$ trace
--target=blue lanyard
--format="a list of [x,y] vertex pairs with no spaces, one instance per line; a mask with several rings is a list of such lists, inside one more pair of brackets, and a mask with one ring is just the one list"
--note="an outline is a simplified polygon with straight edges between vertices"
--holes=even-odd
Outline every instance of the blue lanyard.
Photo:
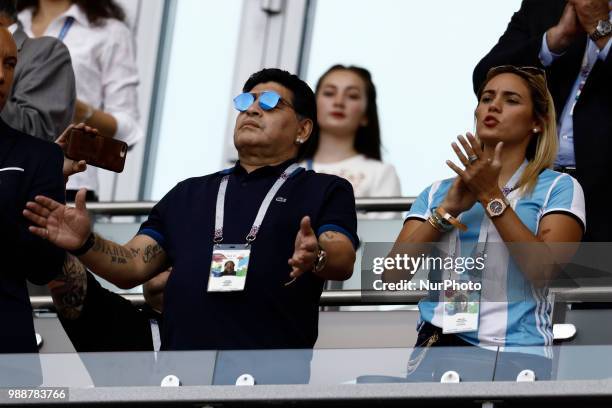
[[58,39],[63,42],[65,38],[73,24],[75,20],[74,17],[68,16],[70,17],[67,17],[61,30],[58,36]]
[[314,170],[313,161],[313,159],[308,159],[306,162],[306,169],[309,170]]

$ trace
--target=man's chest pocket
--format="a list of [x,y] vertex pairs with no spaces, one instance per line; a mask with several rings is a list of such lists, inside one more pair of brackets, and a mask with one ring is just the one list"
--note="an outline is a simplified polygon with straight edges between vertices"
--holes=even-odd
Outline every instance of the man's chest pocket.
[[23,168],[15,167],[7,167],[3,168],[0,168],[0,209],[4,215],[8,212],[20,211],[21,210],[20,206],[24,205],[22,195],[24,179],[25,177]]

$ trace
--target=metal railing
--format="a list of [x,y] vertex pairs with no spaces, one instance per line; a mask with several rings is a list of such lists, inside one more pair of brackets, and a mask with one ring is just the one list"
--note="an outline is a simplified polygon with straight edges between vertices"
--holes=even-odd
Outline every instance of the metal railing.
[[567,406],[567,401],[579,406],[599,407],[610,406],[612,399],[612,380],[607,379],[576,381],[541,381],[521,383],[515,382],[464,382],[453,384],[427,382],[394,384],[377,384],[275,385],[233,386],[147,387],[115,387],[71,388],[69,400],[62,401],[62,405],[78,407],[107,405],[140,406],[208,407],[213,406],[233,407],[254,406],[281,406],[290,405],[294,407],[341,406],[368,407],[373,406],[389,406],[484,407],[491,408],[499,406]]
[[[357,290],[338,290],[336,291],[324,291],[321,296],[320,301],[320,306],[348,306],[371,305],[415,304],[428,293],[424,291],[417,291],[389,293],[376,292],[363,296],[361,291]],[[33,309],[52,309],[54,308],[51,296],[30,296]],[[140,294],[122,294],[121,296],[137,305],[142,305],[144,302],[144,297]]]
[[[320,306],[348,306],[371,305],[392,305],[415,304],[428,294],[426,291],[409,291],[383,292],[369,291],[365,297],[361,290],[335,290],[333,291],[324,291],[321,296],[320,301]],[[561,289],[551,289],[551,295],[554,302],[563,303],[586,302],[612,302],[612,287],[585,287],[583,288]],[[33,309],[53,309],[53,303],[50,296],[30,296]],[[142,305],[144,302],[144,297],[140,294],[121,294],[124,298],[137,305]]]
[[[139,216],[148,214],[156,203],[155,201],[145,201],[141,202],[110,202],[88,203],[87,207],[91,214],[113,216]],[[397,211],[401,212],[408,211],[417,197],[387,197],[385,198],[356,198],[356,211],[363,211],[380,212]]]

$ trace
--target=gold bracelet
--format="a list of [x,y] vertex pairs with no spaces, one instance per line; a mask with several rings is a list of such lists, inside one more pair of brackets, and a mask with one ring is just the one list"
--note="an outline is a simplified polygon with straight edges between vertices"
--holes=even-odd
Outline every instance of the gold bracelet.
[[446,232],[442,229],[442,227],[438,225],[438,224],[433,217],[434,216],[430,216],[427,220],[433,228],[442,233]]
[[438,215],[442,217],[445,220],[462,231],[467,231],[467,226],[459,221],[458,219],[454,217],[443,208],[441,207],[437,207],[435,211],[436,211]]

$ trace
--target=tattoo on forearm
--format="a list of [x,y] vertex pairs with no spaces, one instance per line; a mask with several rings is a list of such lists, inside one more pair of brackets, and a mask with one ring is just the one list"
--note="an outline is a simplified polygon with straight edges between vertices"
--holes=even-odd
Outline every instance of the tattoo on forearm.
[[94,244],[91,250],[102,253],[110,257],[110,262],[114,264],[128,264],[128,262],[142,255],[142,261],[146,264],[153,262],[162,252],[163,248],[157,244],[147,245],[144,249],[138,248],[128,248],[104,239],[96,234]]
[[48,284],[54,304],[56,307],[58,314],[67,319],[72,320],[77,319],[80,315],[82,311],[87,291],[87,274],[85,266],[74,256],[67,254],[63,267],[62,274],[56,277],[53,281]]
[[127,249],[124,247],[115,243],[106,240],[95,234],[95,241],[92,250],[98,252],[102,253],[109,256],[111,263],[120,264],[126,264],[132,259],[137,256],[140,250],[131,248]]
[[152,245],[148,245],[145,247],[142,259],[145,264],[147,264],[151,262],[162,252],[162,248],[158,244],[154,244]]

